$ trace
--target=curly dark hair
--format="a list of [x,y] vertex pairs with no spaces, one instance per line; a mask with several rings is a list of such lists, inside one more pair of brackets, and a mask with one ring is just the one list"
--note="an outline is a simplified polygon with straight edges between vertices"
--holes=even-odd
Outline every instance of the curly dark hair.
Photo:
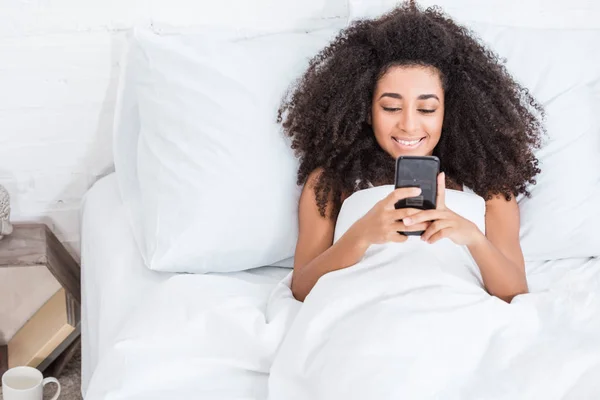
[[515,82],[498,56],[484,45],[472,31],[456,23],[438,7],[423,9],[412,3],[404,3],[380,18],[356,21],[341,31],[331,43],[312,58],[304,75],[291,86],[280,107],[277,118],[300,160],[297,184],[305,184],[312,171],[320,169],[314,188],[320,213],[325,217],[329,200],[333,202],[332,219],[337,216],[344,196],[374,184],[392,184],[394,179],[394,161],[378,144],[369,121],[373,94],[377,82],[391,66],[431,66],[439,71],[445,96],[445,113],[440,141],[434,150],[450,183],[469,187],[485,199],[502,194],[507,200],[520,194],[530,195],[526,186],[536,183],[534,178],[540,171],[533,150],[539,147],[544,129],[542,125],[543,110],[526,88]]

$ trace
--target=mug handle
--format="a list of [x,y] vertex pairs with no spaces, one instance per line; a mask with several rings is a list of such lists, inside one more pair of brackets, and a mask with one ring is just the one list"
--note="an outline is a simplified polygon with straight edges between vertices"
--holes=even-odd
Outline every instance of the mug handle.
[[48,378],[43,379],[42,384],[43,387],[49,383],[55,383],[57,386],[57,391],[55,395],[50,399],[53,400],[57,400],[61,392],[61,386],[59,382],[56,378],[52,377],[48,377]]

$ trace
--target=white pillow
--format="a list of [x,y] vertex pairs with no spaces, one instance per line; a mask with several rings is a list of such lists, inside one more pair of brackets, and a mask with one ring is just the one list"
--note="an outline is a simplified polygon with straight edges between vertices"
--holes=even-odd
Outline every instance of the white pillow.
[[[466,22],[495,51],[507,60],[507,68],[520,83],[529,89],[533,95],[546,109],[546,125],[548,136],[542,148],[537,152],[542,172],[537,178],[537,184],[531,188],[531,198],[520,198],[521,224],[521,244],[527,261],[580,257],[600,256],[600,206],[600,92],[600,29],[564,29],[565,25],[577,28],[578,23],[590,27],[600,25],[600,3],[582,1],[562,2],[560,8],[553,2],[544,2],[534,13],[531,1],[508,1],[522,6],[514,9],[502,0],[503,7],[493,7],[499,0],[480,2],[472,0],[444,0],[435,2],[446,8],[450,14]],[[391,9],[396,1],[350,0],[351,19],[375,16]],[[423,6],[434,1],[420,1]],[[489,23],[495,16],[497,24]],[[488,7],[494,8],[494,13],[489,13]],[[528,23],[535,28],[525,28]]]
[[537,184],[530,188],[531,198],[522,197],[519,201],[521,216],[521,242],[526,260],[533,261],[600,255],[600,236],[597,231],[600,221],[600,112],[600,54],[597,50],[600,42],[600,30],[560,30],[506,29],[488,26],[479,28],[482,36],[490,41],[497,52],[507,59],[507,67],[519,82],[528,88],[546,110],[546,126],[548,135],[542,148],[537,152],[542,172],[537,178]]
[[[309,61],[339,30],[332,28],[308,33],[282,33],[232,41],[216,39],[209,34],[161,36],[147,30],[134,30],[129,59],[124,75],[124,86],[133,86],[134,91],[122,89],[120,110],[116,122],[116,131],[129,131],[129,137],[116,137],[115,164],[123,196],[133,219],[133,229],[148,267],[155,270],[178,272],[228,272],[272,264],[293,255],[297,238],[297,206],[300,189],[296,184],[298,163],[276,122],[276,112],[287,87],[306,70]],[[140,124],[139,137],[135,135],[135,123]],[[136,160],[138,165],[132,166],[128,156]]]

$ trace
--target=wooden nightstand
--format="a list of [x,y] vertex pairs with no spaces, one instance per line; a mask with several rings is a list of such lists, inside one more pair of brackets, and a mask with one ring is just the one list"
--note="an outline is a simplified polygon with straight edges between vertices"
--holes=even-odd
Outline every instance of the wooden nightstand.
[[[13,233],[0,240],[0,375],[5,369],[21,365],[36,367],[42,371],[62,354],[72,355],[73,350],[65,351],[69,346],[78,342],[80,334],[80,306],[81,302],[80,281],[80,268],[78,264],[47,226],[43,224],[15,224]],[[63,355],[58,362],[62,368],[66,362]]]

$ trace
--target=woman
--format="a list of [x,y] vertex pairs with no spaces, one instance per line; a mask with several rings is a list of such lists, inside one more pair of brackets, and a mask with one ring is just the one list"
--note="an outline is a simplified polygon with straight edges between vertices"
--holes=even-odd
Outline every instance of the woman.
[[[485,47],[466,29],[435,8],[424,11],[413,5],[406,4],[377,19],[359,21],[342,31],[335,40],[312,60],[306,72],[279,110],[279,118],[300,160],[298,180],[304,187],[299,204],[299,233],[291,288],[296,299],[303,301],[321,276],[329,272],[349,267],[359,262],[370,245],[408,240],[399,231],[425,231],[420,238],[430,244],[444,238],[467,247],[480,270],[487,292],[508,302],[528,290],[519,240],[519,210],[515,197],[520,194],[528,195],[527,187],[540,171],[532,150],[540,144],[542,109],[527,91],[514,81],[494,53]],[[442,172],[438,178],[438,206],[436,210],[394,209],[394,203],[402,198],[416,196],[418,189],[398,189],[377,204],[333,244],[335,223],[342,202],[355,191],[374,186],[393,184],[396,158],[402,155],[435,155],[440,159]],[[485,234],[475,224],[446,208],[443,195],[446,187],[457,190],[468,188],[486,200]]]

